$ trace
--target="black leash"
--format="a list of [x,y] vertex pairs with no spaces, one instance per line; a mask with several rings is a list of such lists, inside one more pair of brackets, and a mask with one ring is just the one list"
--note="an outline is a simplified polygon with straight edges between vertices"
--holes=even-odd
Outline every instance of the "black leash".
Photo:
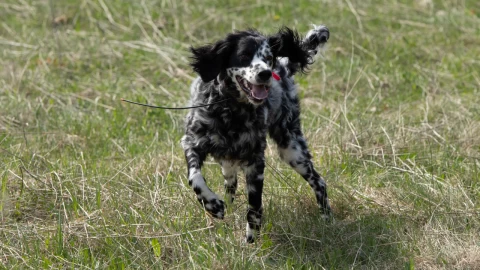
[[143,106],[152,108],[156,108],[170,110],[180,110],[197,108],[204,107],[216,104],[221,103],[228,100],[230,99],[225,99],[215,102],[207,104],[198,105],[186,107],[169,107],[159,106],[141,103],[136,102],[128,100],[121,98],[121,102],[122,101],[133,104]]

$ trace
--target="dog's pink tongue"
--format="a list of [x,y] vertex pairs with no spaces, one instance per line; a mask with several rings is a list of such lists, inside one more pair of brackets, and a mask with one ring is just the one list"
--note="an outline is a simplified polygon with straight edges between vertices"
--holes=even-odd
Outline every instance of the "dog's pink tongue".
[[251,92],[253,97],[260,100],[264,99],[268,97],[268,92],[265,86],[266,85],[252,85]]

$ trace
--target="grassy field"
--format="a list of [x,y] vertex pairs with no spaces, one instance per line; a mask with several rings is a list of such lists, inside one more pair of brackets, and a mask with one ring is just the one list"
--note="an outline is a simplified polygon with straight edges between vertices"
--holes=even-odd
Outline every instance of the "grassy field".
[[[199,0],[195,1],[157,0],[126,1],[114,0],[0,0],[0,269],[70,268],[75,269],[170,269],[415,269],[480,269],[480,4],[477,0],[414,1],[400,0],[332,1]],[[265,218],[260,240],[253,245],[243,244],[246,204],[242,175],[237,199],[223,221],[208,219],[186,181],[186,167],[179,141],[182,135],[184,111],[153,110],[119,102],[123,98],[160,105],[181,106],[186,104],[189,96],[188,85],[195,75],[188,66],[188,47],[214,41],[233,29],[253,27],[270,34],[284,24],[305,33],[311,23],[328,25],[331,31],[328,51],[313,66],[309,74],[297,78],[302,99],[303,127],[317,167],[328,183],[336,221],[323,223],[309,185],[280,161],[272,144],[267,149],[266,185],[264,195]],[[219,167],[208,161],[203,170],[212,189],[223,195],[223,181]]]

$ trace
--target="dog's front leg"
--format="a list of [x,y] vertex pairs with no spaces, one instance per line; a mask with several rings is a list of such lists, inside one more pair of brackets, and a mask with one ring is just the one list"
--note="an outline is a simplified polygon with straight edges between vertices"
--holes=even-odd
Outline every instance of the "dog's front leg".
[[218,195],[211,191],[207,185],[205,180],[201,172],[201,167],[206,156],[206,153],[200,149],[192,147],[185,147],[185,154],[188,167],[188,178],[189,184],[193,189],[196,194],[198,201],[202,204],[206,211],[216,218],[223,219],[224,217],[224,211],[225,205],[223,201],[219,199]]
[[246,180],[246,184],[248,195],[247,225],[246,232],[246,242],[253,243],[261,225],[262,215],[263,211],[262,204],[262,197],[264,176],[264,172],[265,164],[264,157],[265,156],[261,155],[245,166],[243,168],[245,174]]

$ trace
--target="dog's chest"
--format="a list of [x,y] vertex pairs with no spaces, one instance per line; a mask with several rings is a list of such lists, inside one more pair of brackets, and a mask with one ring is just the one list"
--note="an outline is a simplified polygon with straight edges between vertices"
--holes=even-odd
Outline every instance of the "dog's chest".
[[213,121],[211,128],[206,132],[211,145],[210,150],[210,154],[216,158],[236,160],[248,160],[254,155],[264,151],[266,144],[266,139],[268,110],[264,106],[251,111],[241,108],[223,108],[215,112],[210,115]]

